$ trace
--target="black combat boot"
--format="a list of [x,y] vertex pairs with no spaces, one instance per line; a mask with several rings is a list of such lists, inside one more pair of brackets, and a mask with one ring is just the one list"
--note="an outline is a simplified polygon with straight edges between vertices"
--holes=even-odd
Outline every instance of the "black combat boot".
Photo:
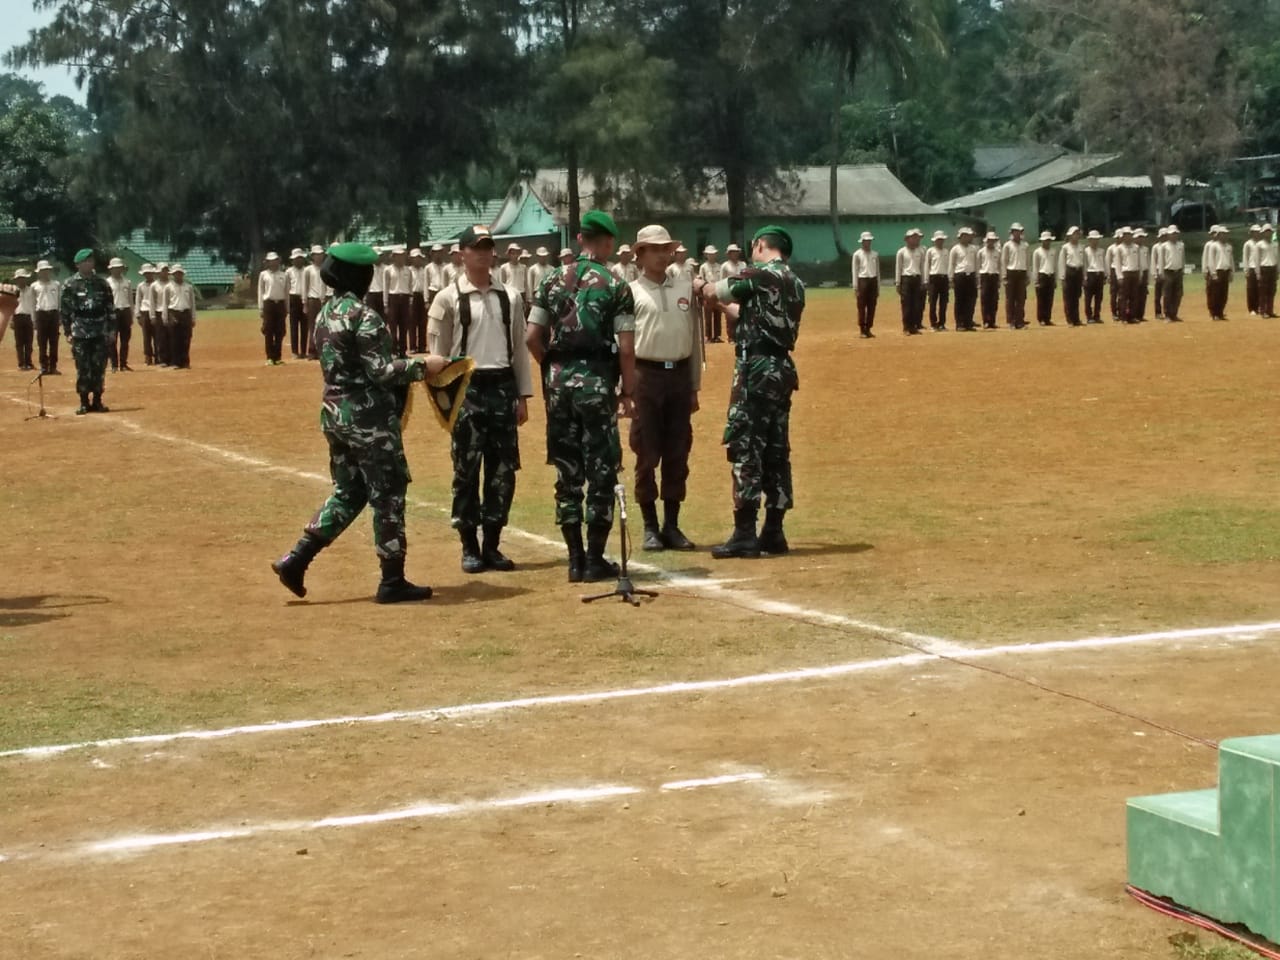
[[661,533],[664,542],[668,548],[679,551],[692,551],[696,549],[695,545],[690,541],[680,529],[678,524],[681,505],[679,500],[665,500],[664,505],[664,521]]
[[281,583],[299,598],[305,597],[307,592],[304,583],[305,574],[314,557],[328,544],[320,538],[309,532],[304,532],[302,537],[290,552],[271,564],[272,570],[277,574]]
[[568,551],[568,582],[573,583],[583,582],[586,559],[583,543],[581,524],[564,524],[561,529]]
[[91,412],[100,413],[106,413],[110,410],[103,404],[101,392],[93,396],[92,402],[90,408]]
[[711,553],[714,559],[743,558],[758,558],[760,554],[760,546],[756,533],[756,524],[758,509],[757,504],[752,504],[734,511],[734,531],[726,542],[712,548]]
[[643,532],[642,549],[646,551],[661,551],[665,549],[666,545],[659,527],[656,504],[651,502],[639,504],[643,520]]
[[87,393],[79,394],[81,403],[79,408],[75,411],[76,415],[84,415],[90,412],[91,408],[90,400]]
[[620,572],[618,566],[604,558],[603,554],[611,531],[612,524],[590,524],[588,528],[586,559],[584,570],[584,582],[599,582],[616,578]]
[[381,558],[381,579],[375,599],[377,603],[384,604],[423,601],[432,598],[432,589],[427,586],[416,586],[404,578],[405,557],[393,559]]
[[485,524],[483,528],[483,543],[481,553],[481,557],[485,565],[492,570],[502,572],[509,572],[515,570],[515,564],[499,550],[502,527],[498,524]]
[[469,574],[475,574],[483,572],[487,566],[482,558],[476,527],[459,527],[459,533],[462,547],[461,566],[463,572]]
[[766,508],[766,516],[758,540],[759,549],[763,553],[774,555],[781,555],[789,552],[789,545],[784,534],[783,525],[785,511],[778,508]]

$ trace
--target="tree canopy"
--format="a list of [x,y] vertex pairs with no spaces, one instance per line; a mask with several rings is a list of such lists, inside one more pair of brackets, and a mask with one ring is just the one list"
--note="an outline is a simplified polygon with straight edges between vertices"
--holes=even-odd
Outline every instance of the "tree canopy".
[[[69,64],[86,92],[84,108],[15,75],[0,76],[0,211],[37,227],[58,250],[140,227],[180,242],[207,242],[244,267],[270,247],[327,239],[360,224],[378,224],[410,243],[419,240],[418,197],[469,197],[547,165],[590,174],[600,190],[636,216],[673,198],[725,188],[732,235],[742,240],[747,206],[788,164],[832,165],[851,162],[882,162],[926,201],[936,201],[973,188],[972,148],[983,142],[1039,141],[1123,154],[1136,172],[1209,174],[1236,151],[1280,152],[1280,0],[1108,0],[701,0],[309,0],[33,0],[52,20],[7,53],[9,66]],[[833,217],[833,250],[844,251],[837,218]],[[574,226],[581,211],[575,189],[570,214]]]

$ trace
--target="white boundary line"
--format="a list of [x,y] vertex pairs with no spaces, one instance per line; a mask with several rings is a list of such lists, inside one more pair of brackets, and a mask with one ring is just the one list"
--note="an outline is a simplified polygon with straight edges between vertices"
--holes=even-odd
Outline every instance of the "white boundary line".
[[768,782],[772,779],[765,772],[751,772],[663,783],[655,789],[631,785],[604,785],[552,788],[521,795],[449,802],[426,802],[362,814],[329,816],[313,820],[291,820],[242,823],[236,827],[195,829],[165,834],[152,833],[128,835],[78,844],[69,850],[57,853],[55,844],[44,843],[40,853],[12,852],[0,855],[0,863],[49,858],[80,858],[112,854],[140,854],[171,846],[186,846],[233,839],[242,839],[278,833],[301,833],[425,819],[475,816],[496,811],[562,804],[583,805],[616,798],[694,790],[733,785]]
[[[914,632],[783,602],[764,599],[749,591],[724,589],[725,580],[687,576],[637,561],[630,564],[632,570],[655,576],[671,586],[722,597],[753,611],[871,632],[906,640],[934,652],[957,655],[968,648],[943,638]],[[109,424],[140,437],[161,441],[207,454],[239,466],[330,486],[331,478],[319,473],[305,471],[188,438],[148,429],[127,418],[113,417]],[[505,532],[558,552],[564,549],[562,542],[510,525]],[[410,497],[406,501],[413,506],[448,513],[447,509],[438,504]],[[21,404],[23,400],[8,393],[9,401]]]
[[[914,653],[899,656],[711,680],[673,682],[654,686],[551,695],[363,715],[271,722],[203,730],[190,730],[13,749],[0,752],[0,758],[44,759],[76,750],[141,745],[157,745],[183,741],[211,741],[258,734],[281,733],[322,728],[467,718],[544,707],[596,704],[620,700],[651,698],[814,680],[824,680],[860,673],[946,661],[937,654]],[[1280,632],[1280,622],[1257,624],[1151,632],[1124,636],[1104,636],[1070,640],[995,646],[968,650],[962,655],[965,661],[1207,639],[1252,640],[1263,634]]]

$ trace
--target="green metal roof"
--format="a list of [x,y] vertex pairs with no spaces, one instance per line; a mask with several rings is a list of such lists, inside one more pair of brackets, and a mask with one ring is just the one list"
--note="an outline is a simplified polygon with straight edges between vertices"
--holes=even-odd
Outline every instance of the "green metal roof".
[[119,240],[115,245],[119,256],[129,264],[129,275],[136,276],[136,268],[141,262],[160,263],[181,263],[184,268],[187,280],[194,286],[232,287],[240,275],[234,266],[220,261],[214,252],[202,247],[194,246],[180,254],[170,243],[148,242],[143,230],[135,230],[126,238]]
[[[497,218],[505,203],[504,198],[480,201],[475,204],[446,202],[424,199],[419,201],[419,212],[421,220],[421,244],[446,242],[455,238],[466,228],[475,224],[491,225]],[[395,238],[396,230],[384,227],[359,225],[351,238],[356,242],[378,245],[390,244]]]

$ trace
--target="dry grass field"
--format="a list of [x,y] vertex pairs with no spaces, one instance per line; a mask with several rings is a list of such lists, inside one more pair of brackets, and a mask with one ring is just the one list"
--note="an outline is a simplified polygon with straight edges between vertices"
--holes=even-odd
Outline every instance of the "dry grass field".
[[701,552],[645,557],[637,579],[662,594],[642,607],[580,603],[556,540],[540,403],[532,403],[508,548],[518,572],[465,577],[449,524],[448,438],[421,412],[410,424],[409,576],[437,589],[429,604],[383,608],[370,603],[378,572],[365,518],[311,567],[308,600],[295,602],[268,570],[327,493],[315,363],[264,367],[255,316],[236,312],[201,317],[190,372],[143,368],[135,337],[135,372],[108,376],[109,416],[74,417],[73,371],[46,386],[52,421],[25,421],[35,396],[5,343],[0,383],[4,589],[0,589],[0,957],[10,960],[161,958],[1016,958],[1171,958],[1177,927],[1125,897],[1124,802],[1128,796],[1213,785],[1216,752],[1137,717],[1208,739],[1276,732],[1275,678],[1280,675],[1280,321],[1245,318],[1239,290],[1230,323],[1210,323],[1195,292],[1184,323],[901,336],[892,297],[883,298],[875,341],[855,340],[849,291],[814,291],[802,330],[793,436],[797,499],[788,558],[716,563],[705,550],[730,530],[729,477],[720,442],[731,357],[727,346],[711,345],[684,527]]

